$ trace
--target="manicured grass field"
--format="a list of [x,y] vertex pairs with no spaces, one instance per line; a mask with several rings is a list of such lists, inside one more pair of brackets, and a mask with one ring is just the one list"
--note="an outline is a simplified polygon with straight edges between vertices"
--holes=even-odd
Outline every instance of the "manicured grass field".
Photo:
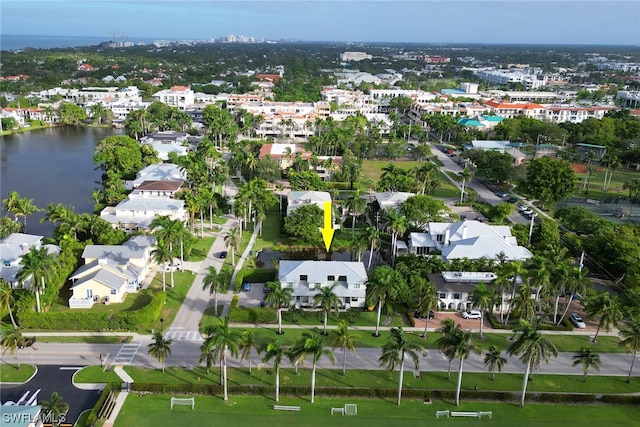
[[577,178],[577,189],[574,194],[579,197],[586,197],[597,200],[608,197],[616,197],[621,194],[624,198],[628,196],[628,191],[622,188],[625,182],[631,181],[632,179],[640,177],[640,173],[638,171],[626,169],[619,169],[614,171],[608,191],[606,193],[602,190],[605,172],[603,168],[597,167],[595,172],[593,172],[589,181],[589,188],[588,193],[585,194],[584,189],[580,189],[584,180],[585,174],[576,174]]
[[0,366],[0,383],[22,383],[26,381],[35,373],[36,369],[35,365],[25,364],[21,364],[18,370],[17,364],[12,364],[2,363]]
[[[137,332],[145,334],[151,333],[151,330],[158,331],[163,328],[167,328],[171,325],[187,294],[195,278],[195,274],[184,271],[174,272],[174,288],[171,288],[169,275],[167,273],[166,282],[166,286],[167,296],[166,303],[161,313],[160,318],[148,325],[147,324]],[[162,273],[158,273],[150,286],[158,289],[162,289]],[[165,322],[160,322],[161,318]]]
[[[155,427],[185,425],[192,427],[218,425],[239,427],[248,426],[311,427],[335,424],[349,427],[370,426],[401,427],[436,424],[445,424],[449,426],[487,425],[498,426],[539,427],[576,425],[581,427],[622,426],[639,426],[640,409],[632,406],[598,406],[527,404],[525,408],[518,408],[517,404],[475,401],[471,402],[462,402],[459,408],[448,402],[434,400],[432,405],[425,406],[421,400],[404,399],[399,407],[390,399],[317,398],[316,403],[312,404],[305,398],[285,397],[278,403],[282,405],[300,406],[301,412],[274,411],[273,406],[275,402],[271,397],[253,396],[232,396],[226,402],[215,396],[195,396],[195,411],[188,406],[176,406],[170,411],[171,395],[145,395],[140,397],[132,393],[127,399],[115,423],[116,427],[136,426],[140,427],[151,426]],[[436,410],[493,411],[493,419],[435,419]],[[332,407],[342,407],[347,403],[357,403],[357,416],[330,415]]]
[[99,366],[88,366],[76,372],[74,376],[74,382],[79,383],[98,383],[117,382],[121,382],[121,380],[116,373],[112,370],[105,371]]
[[203,261],[206,257],[212,245],[215,240],[215,237],[207,236],[200,238],[200,230],[198,227],[195,234],[197,238],[194,243],[191,254],[188,260],[194,262]]

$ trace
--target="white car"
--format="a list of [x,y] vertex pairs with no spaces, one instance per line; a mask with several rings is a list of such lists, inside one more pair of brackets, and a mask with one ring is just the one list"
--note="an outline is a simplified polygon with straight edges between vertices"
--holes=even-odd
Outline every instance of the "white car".
[[582,329],[586,328],[586,325],[582,318],[579,314],[575,313],[571,313],[569,317],[570,320],[572,324],[576,327],[580,329]]
[[462,312],[462,317],[465,319],[479,319],[482,317],[482,313],[480,311],[476,310],[469,310],[471,311],[466,311]]
[[167,272],[175,271],[179,271],[182,269],[181,262],[178,260],[174,260],[172,265],[167,262],[164,263],[164,270]]

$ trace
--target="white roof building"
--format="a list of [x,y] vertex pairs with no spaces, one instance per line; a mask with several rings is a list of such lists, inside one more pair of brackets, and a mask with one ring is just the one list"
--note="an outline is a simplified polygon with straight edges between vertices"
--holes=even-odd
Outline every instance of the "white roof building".
[[139,197],[125,199],[114,207],[107,207],[102,210],[100,214],[101,218],[111,223],[114,228],[126,231],[135,231],[148,230],[151,222],[156,216],[168,216],[173,220],[177,219],[183,221],[187,221],[187,212],[185,208],[185,202],[182,200],[169,198]]
[[287,215],[294,211],[297,207],[313,204],[317,205],[323,211],[326,202],[331,202],[331,197],[328,192],[318,191],[292,191],[287,196]]
[[182,181],[186,180],[186,171],[181,169],[179,166],[171,163],[155,163],[144,168],[136,174],[136,178],[133,180],[125,182],[126,188],[130,190],[136,188],[145,181]]
[[382,209],[393,208],[399,208],[405,201],[411,197],[415,196],[415,193],[403,192],[378,192],[373,194],[381,210]]

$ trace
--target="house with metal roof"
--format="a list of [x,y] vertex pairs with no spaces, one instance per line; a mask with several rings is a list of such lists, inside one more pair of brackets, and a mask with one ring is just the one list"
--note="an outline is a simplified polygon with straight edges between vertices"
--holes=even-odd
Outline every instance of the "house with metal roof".
[[177,165],[170,163],[158,163],[147,166],[138,172],[135,179],[130,181],[125,181],[125,187],[130,190],[134,189],[144,182],[155,181],[182,181],[186,180],[186,171],[182,169]]
[[18,287],[30,288],[32,280],[28,279],[21,284],[19,282],[17,276],[22,267],[21,262],[24,255],[34,248],[39,249],[44,246],[47,250],[48,254],[52,255],[60,253],[60,248],[55,245],[42,245],[43,236],[32,235],[21,233],[13,233],[0,240],[0,278],[10,285],[13,289]]
[[328,192],[320,191],[291,191],[287,196],[287,216],[289,214],[299,207],[312,204],[317,205],[322,211],[324,208],[325,202],[331,202],[331,197]]
[[433,222],[428,224],[427,233],[410,233],[409,246],[409,252],[418,255],[431,255],[438,254],[445,261],[467,258],[473,260],[483,258],[495,260],[502,256],[507,260],[525,260],[534,256],[527,248],[518,245],[516,239],[511,233],[509,226],[491,225],[476,220],[465,220],[454,223],[439,223]]
[[100,214],[100,217],[110,223],[113,228],[129,232],[138,231],[145,231],[149,230],[151,221],[157,216],[169,216],[170,219],[175,220],[187,221],[188,215],[185,206],[185,201],[166,197],[129,197],[114,207],[110,206],[103,209]]
[[323,261],[302,260],[298,261],[281,260],[279,264],[278,279],[282,287],[292,289],[292,306],[312,308],[314,296],[318,294],[322,288],[336,284],[335,293],[342,302],[342,308],[347,309],[351,307],[365,307],[366,287],[368,276],[363,262]]
[[170,152],[176,153],[179,156],[186,156],[189,151],[190,147],[188,140],[189,135],[185,132],[170,131],[160,131],[149,134],[140,139],[140,143],[143,145],[147,144],[152,146],[158,153],[158,157],[163,160],[168,160]]
[[389,208],[398,209],[405,201],[411,197],[415,196],[415,193],[405,192],[376,192],[374,196],[380,210]]

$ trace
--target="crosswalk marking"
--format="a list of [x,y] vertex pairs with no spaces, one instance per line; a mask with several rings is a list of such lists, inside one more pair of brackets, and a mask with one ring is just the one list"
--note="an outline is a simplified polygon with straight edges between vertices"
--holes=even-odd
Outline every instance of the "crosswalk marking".
[[174,330],[170,330],[165,333],[165,338],[171,339],[175,341],[204,341],[199,331],[188,331]]
[[122,346],[115,357],[113,364],[117,365],[126,364],[131,364],[141,345],[140,343],[127,343]]

